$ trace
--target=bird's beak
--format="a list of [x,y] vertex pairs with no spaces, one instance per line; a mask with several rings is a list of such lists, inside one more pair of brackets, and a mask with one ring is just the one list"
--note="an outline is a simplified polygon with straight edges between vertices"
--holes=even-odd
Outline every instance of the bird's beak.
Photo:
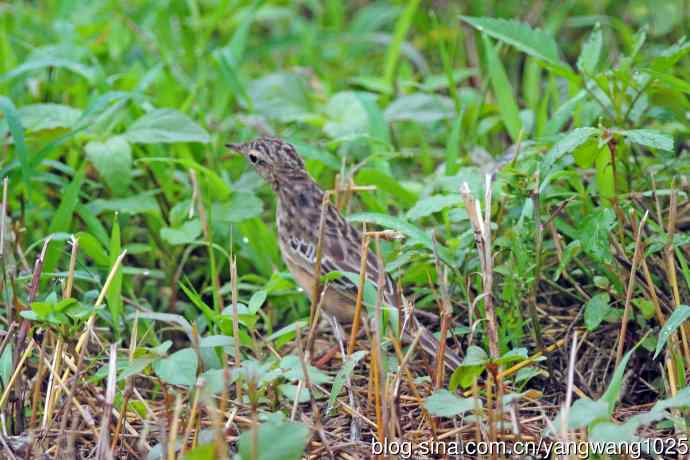
[[230,143],[226,144],[225,143],[225,147],[236,152],[240,153],[244,153],[244,144]]

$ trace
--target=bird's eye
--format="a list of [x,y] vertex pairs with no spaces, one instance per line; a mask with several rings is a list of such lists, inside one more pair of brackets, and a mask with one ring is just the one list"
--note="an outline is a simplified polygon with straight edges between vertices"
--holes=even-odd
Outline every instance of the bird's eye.
[[249,156],[249,160],[254,164],[257,162],[258,158],[256,155],[250,153],[248,156]]

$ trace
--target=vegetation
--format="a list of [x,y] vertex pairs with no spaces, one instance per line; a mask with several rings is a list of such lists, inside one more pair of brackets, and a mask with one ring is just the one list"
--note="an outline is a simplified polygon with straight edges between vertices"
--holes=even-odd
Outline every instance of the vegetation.
[[[0,177],[4,179],[0,221],[1,301],[0,322],[0,449],[4,458],[239,458],[244,459],[369,458],[372,440],[604,440],[687,437],[690,405],[690,210],[689,101],[688,1],[589,2],[297,1],[77,2],[53,0],[0,4]],[[273,193],[243,161],[223,146],[262,135],[276,135],[296,145],[309,170],[351,222],[376,230],[394,230],[403,239],[370,240],[427,324],[464,358],[452,374],[398,339],[387,321],[374,321],[348,353],[349,332],[327,321],[314,321],[310,293],[302,293],[282,263],[275,233]],[[371,320],[376,317],[376,287],[367,285],[362,296]]]

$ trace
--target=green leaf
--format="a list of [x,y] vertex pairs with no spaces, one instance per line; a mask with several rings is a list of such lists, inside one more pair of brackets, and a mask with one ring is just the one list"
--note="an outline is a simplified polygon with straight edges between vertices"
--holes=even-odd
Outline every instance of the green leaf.
[[419,200],[406,214],[408,219],[412,220],[416,220],[433,214],[449,207],[461,205],[462,200],[459,194],[452,194],[448,195],[435,195]]
[[636,423],[627,422],[620,425],[610,421],[602,421],[604,422],[596,423],[589,431],[589,442],[596,443],[600,445],[607,445],[605,443],[615,443],[617,445],[639,441],[639,437],[635,434],[638,427]]
[[638,129],[632,130],[622,131],[622,134],[629,140],[634,143],[651,148],[655,148],[667,151],[673,151],[674,145],[672,136],[650,129]]
[[366,110],[355,92],[349,91],[343,91],[333,95],[328,102],[324,110],[328,119],[323,128],[324,132],[332,138],[336,138],[366,134],[368,131],[368,114]]
[[194,219],[184,223],[183,225],[178,228],[163,227],[160,231],[160,235],[162,239],[172,245],[178,245],[189,244],[195,242],[202,232],[202,226],[199,219]]
[[186,115],[174,109],[157,109],[147,113],[133,123],[127,130],[123,136],[129,141],[133,143],[165,143],[194,142],[207,143],[211,140],[208,133]]
[[610,302],[610,297],[608,293],[600,293],[593,296],[584,306],[584,319],[587,330],[592,331],[596,329],[606,317],[610,311],[609,300]]
[[[120,319],[124,309],[123,301],[121,295],[122,283],[123,279],[122,266],[120,265],[116,271],[111,284],[107,292],[107,303],[112,316],[114,328],[118,336],[121,328]],[[122,251],[121,244],[121,231],[119,221],[119,216],[116,214],[113,219],[113,224],[109,246],[110,266],[113,266]]]
[[594,74],[602,52],[603,42],[603,35],[600,24],[598,21],[583,46],[577,61],[577,68],[584,73],[588,75]]
[[616,220],[615,213],[610,208],[599,208],[594,211],[587,214],[581,222],[578,228],[578,239],[581,241],[583,250],[598,261],[607,261],[612,258],[609,246],[609,234],[614,227]]
[[519,109],[509,80],[504,67],[496,50],[488,36],[484,33],[482,37],[489,75],[501,118],[509,133],[513,141],[517,142],[522,125],[519,113]]
[[558,47],[553,37],[544,31],[537,29],[533,29],[527,24],[513,20],[499,19],[487,17],[479,17],[459,16],[462,20],[484,33],[508,44],[527,54],[552,65],[561,71],[568,74],[572,73],[570,67],[560,59]]
[[197,355],[192,348],[185,348],[174,353],[168,357],[154,362],[153,367],[155,373],[161,380],[169,384],[174,385],[193,386],[196,382],[198,359]]
[[598,400],[578,399],[569,410],[568,425],[568,429],[577,429],[583,427],[589,426],[593,421],[603,419],[608,420],[609,417],[608,406],[605,400]]
[[462,398],[444,389],[436,391],[430,396],[425,399],[424,406],[431,416],[450,417],[466,413],[472,410],[476,407],[481,407],[481,403],[478,404],[474,398]]
[[273,421],[260,424],[256,434],[256,445],[253,444],[254,435],[250,429],[240,435],[238,442],[238,447],[240,460],[299,460],[302,456],[310,435],[309,429],[301,423],[282,421]]
[[415,13],[421,0],[409,0],[406,9],[396,22],[393,38],[390,43],[386,51],[384,73],[384,78],[388,88],[392,88],[394,83],[395,75],[401,50],[405,37],[415,18]]
[[581,128],[576,128],[560,139],[549,151],[544,157],[542,169],[548,172],[553,164],[561,158],[564,154],[572,152],[576,148],[584,143],[592,136],[599,133],[599,129],[591,127],[583,127]]
[[249,311],[252,315],[259,311],[261,307],[266,300],[267,296],[267,292],[264,288],[255,292],[250,299],[248,306]]
[[303,78],[295,74],[287,73],[273,73],[253,81],[249,84],[248,91],[253,103],[253,107],[256,112],[266,117],[284,122],[297,121],[311,117],[309,100],[307,96],[307,85]]
[[516,361],[522,361],[528,358],[528,349],[520,347],[510,350],[501,356],[495,362],[500,365],[506,365]]
[[124,194],[128,189],[132,175],[132,155],[130,145],[124,138],[118,136],[107,139],[104,143],[93,141],[86,144],[85,149],[87,157],[94,165],[100,176],[104,178],[106,183],[113,193],[119,195]]
[[454,104],[450,98],[433,94],[421,93],[412,93],[414,94],[404,95],[397,98],[388,106],[384,112],[384,118],[389,123],[400,121],[412,121],[420,123],[432,123],[444,119],[453,118],[455,114]]
[[108,211],[113,211],[130,214],[138,214],[151,213],[156,214],[160,212],[156,201],[153,195],[158,192],[145,192],[132,195],[126,198],[110,199],[97,199],[88,204],[89,209],[96,215]]
[[616,403],[620,397],[620,392],[622,388],[625,371],[625,369],[633,353],[640,345],[646,336],[646,334],[634,347],[625,354],[616,368],[613,375],[610,383],[601,399],[602,400],[607,402],[609,415],[612,415]]
[[[71,182],[64,190],[61,195],[62,199],[58,208],[53,215],[48,231],[52,234],[56,233],[69,232],[71,228],[72,220],[75,209],[79,201],[79,195],[85,176],[85,169],[83,166],[75,175]],[[44,262],[43,271],[49,273],[54,271],[62,250],[62,243],[58,244],[52,243],[49,247]]]
[[347,357],[347,358],[338,372],[335,378],[331,389],[328,406],[326,413],[329,414],[335,406],[335,402],[343,387],[352,374],[354,369],[357,364],[368,352],[364,350],[360,350]]
[[454,391],[459,384],[463,388],[469,388],[484,370],[486,365],[490,360],[488,354],[480,347],[472,345],[467,350],[462,364],[454,370],[450,380],[449,388]]
[[391,195],[403,206],[410,206],[414,204],[417,199],[417,195],[401,184],[398,179],[380,170],[371,168],[363,168],[355,175],[355,183],[362,185],[375,185],[378,190],[383,191]]
[[263,210],[263,202],[254,193],[237,192],[233,193],[230,201],[219,203],[213,203],[212,208],[214,219],[221,222],[236,223],[240,222],[260,216]]
[[75,235],[78,240],[80,249],[95,261],[99,265],[106,267],[110,265],[110,259],[101,243],[91,234],[83,232],[80,232]]
[[29,160],[28,153],[24,139],[24,128],[16,108],[12,100],[7,97],[0,95],[0,108],[5,118],[14,143],[16,147],[16,154],[21,166],[21,172],[22,180],[28,188],[28,183],[31,173],[31,166]]
[[2,388],[5,389],[7,386],[14,370],[13,361],[13,343],[8,343],[8,344],[0,357],[0,383],[2,384]]
[[[431,237],[419,228],[401,219],[387,214],[371,213],[356,213],[347,217],[348,221],[353,222],[365,222],[380,225],[399,232],[410,238],[412,242],[421,244],[430,250],[433,250],[433,243]],[[451,263],[451,258],[448,249],[440,244],[437,244],[437,248],[440,258],[447,263]]]
[[597,190],[605,205],[609,204],[611,199],[615,197],[616,192],[615,185],[615,180],[613,162],[613,158],[608,144],[604,144],[599,151],[595,158]]
[[[283,357],[280,363],[280,369],[284,377],[289,380],[294,381],[304,380],[304,374],[302,364],[297,356],[293,355],[288,355]],[[326,374],[317,368],[307,364],[307,371],[309,375],[310,383],[319,385],[331,382],[331,377]]]
[[[24,106],[18,109],[17,113],[26,132],[35,132],[45,130],[51,130],[61,128],[69,129],[75,126],[76,122],[81,116],[81,110],[69,106],[57,104],[48,103],[46,104],[32,104]],[[0,138],[5,138],[8,129],[6,125],[6,120],[0,120]]]
[[680,305],[675,308],[671,315],[660,331],[654,356],[655,360],[662,350],[670,337],[690,316],[690,306],[686,305]]
[[27,73],[50,68],[56,68],[68,70],[85,78],[90,82],[94,82],[98,74],[99,69],[95,67],[86,65],[79,62],[80,55],[83,54],[83,50],[76,47],[63,45],[51,45],[34,49],[28,57],[22,64],[6,73],[0,77],[0,81],[8,80],[22,75]]

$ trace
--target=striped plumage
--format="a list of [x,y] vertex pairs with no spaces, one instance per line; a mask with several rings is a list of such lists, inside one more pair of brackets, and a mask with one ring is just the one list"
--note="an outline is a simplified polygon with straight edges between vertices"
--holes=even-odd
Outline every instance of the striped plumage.
[[[313,290],[315,262],[319,223],[324,192],[305,170],[303,161],[292,145],[276,138],[261,138],[242,144],[228,144],[227,147],[242,153],[258,172],[272,187],[278,198],[278,206],[276,216],[281,252],[290,271],[303,289],[309,294]],[[337,209],[328,202],[326,210],[320,277],[333,271],[359,273],[360,267],[360,250],[362,234],[341,216]],[[344,276],[327,283],[323,305],[326,311],[337,317],[340,321],[351,322],[353,318],[357,286]],[[385,274],[384,303],[396,307],[400,305],[401,297],[390,275]],[[440,342],[425,328],[420,341],[421,348],[434,357]],[[376,257],[370,249],[367,258],[367,277],[374,285],[378,284],[378,266]],[[451,369],[461,364],[459,358],[450,351],[446,351],[445,362]],[[424,328],[415,318],[410,329]],[[407,332],[402,339],[408,339],[413,333]]]

